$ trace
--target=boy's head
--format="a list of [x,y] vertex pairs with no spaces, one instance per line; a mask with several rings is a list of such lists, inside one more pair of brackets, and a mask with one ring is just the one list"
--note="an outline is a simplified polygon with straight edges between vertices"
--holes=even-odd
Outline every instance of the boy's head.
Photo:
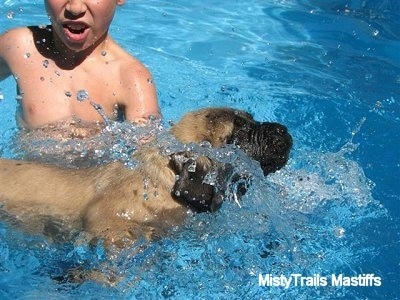
[[47,12],[51,20],[54,33],[56,39],[69,49],[77,52],[85,50],[92,46],[101,42],[106,36],[117,6],[124,4],[125,0],[45,0],[45,4]]

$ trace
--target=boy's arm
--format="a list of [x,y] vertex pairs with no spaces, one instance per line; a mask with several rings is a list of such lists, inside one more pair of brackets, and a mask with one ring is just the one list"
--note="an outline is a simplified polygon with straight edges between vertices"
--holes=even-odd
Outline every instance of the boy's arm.
[[139,63],[137,63],[126,70],[124,78],[129,82],[126,82],[128,88],[126,90],[127,94],[124,101],[125,111],[125,117],[127,121],[145,125],[150,117],[161,118],[161,115],[158,103],[156,90],[152,75],[151,74],[146,67]]
[[26,27],[20,27],[6,31],[0,35],[0,81],[13,74],[15,70],[13,69],[23,69],[23,65],[24,63],[22,57],[26,54],[34,50],[34,43],[32,39],[32,34],[31,30]]

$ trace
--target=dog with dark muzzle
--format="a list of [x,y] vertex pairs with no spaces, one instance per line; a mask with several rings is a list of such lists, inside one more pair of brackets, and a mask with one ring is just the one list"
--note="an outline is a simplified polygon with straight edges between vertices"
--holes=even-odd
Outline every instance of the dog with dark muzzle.
[[[292,145],[292,139],[285,126],[272,122],[256,122],[251,115],[246,112],[229,108],[206,108],[198,111],[188,113],[171,129],[171,133],[180,141],[184,143],[200,143],[205,141],[210,143],[212,147],[217,148],[227,144],[233,144],[253,159],[259,162],[265,176],[281,168],[287,163]],[[222,205],[228,177],[233,182],[238,182],[243,174],[233,174],[232,166],[228,164],[219,164],[204,157],[200,157],[201,161],[196,172],[191,172],[189,169],[195,161],[192,153],[179,153],[172,155],[170,166],[179,176],[173,188],[173,197],[181,203],[188,205],[194,210],[198,212],[217,210]],[[204,183],[204,179],[212,169],[217,170],[217,185],[212,186]],[[243,186],[236,191],[242,195],[246,190]]]
[[[154,238],[161,237],[173,226],[181,224],[187,216],[188,209],[198,212],[215,211],[222,205],[224,193],[224,181],[232,177],[233,167],[189,151],[184,151],[166,155],[157,145],[157,139],[138,150],[133,156],[139,163],[135,169],[126,168],[121,162],[113,162],[106,165],[80,169],[71,169],[33,162],[17,160],[0,159],[0,216],[28,232],[41,233],[56,240],[67,240],[73,232],[85,231],[89,237],[103,240],[105,246],[119,249],[131,245],[138,237]],[[228,108],[206,108],[185,115],[170,131],[181,143],[199,143],[207,141],[214,147],[220,147],[227,144],[234,144],[252,158],[258,161],[265,175],[282,168],[287,162],[292,144],[292,139],[285,126],[275,123],[257,122],[246,112]],[[205,178],[211,170],[215,171],[217,184],[206,183]]]

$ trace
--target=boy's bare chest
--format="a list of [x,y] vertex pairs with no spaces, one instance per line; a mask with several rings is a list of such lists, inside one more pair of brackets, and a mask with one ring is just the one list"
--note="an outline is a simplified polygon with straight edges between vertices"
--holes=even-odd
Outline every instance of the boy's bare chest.
[[84,68],[73,70],[62,70],[50,64],[42,69],[32,68],[28,74],[28,76],[17,78],[25,120],[35,125],[39,123],[49,123],[74,116],[87,121],[97,121],[102,119],[98,111],[94,108],[93,104],[101,105],[108,116],[111,116],[116,105],[122,97],[122,90],[119,84],[118,74],[109,69],[107,73],[103,68],[95,69],[90,69]]
[[[41,62],[37,62],[24,70],[29,69],[29,72],[24,72],[23,77],[19,78],[17,77],[17,81],[20,87],[35,85],[39,93],[39,90],[45,97],[47,89],[56,92],[57,98],[71,98],[73,94],[83,90],[90,91],[94,94],[101,94],[113,90],[117,93],[120,88],[119,73],[115,68],[110,68],[100,65],[97,66],[93,65],[89,67],[80,66],[70,70],[64,70],[57,67],[54,63],[45,60]],[[25,90],[26,95],[31,90]]]

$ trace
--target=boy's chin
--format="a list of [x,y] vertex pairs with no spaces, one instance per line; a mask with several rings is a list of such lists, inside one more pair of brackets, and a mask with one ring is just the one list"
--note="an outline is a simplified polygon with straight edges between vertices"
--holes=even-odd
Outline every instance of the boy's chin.
[[63,43],[65,48],[70,51],[76,53],[84,52],[86,51],[90,52],[95,48],[96,44],[95,42],[90,43],[86,42],[81,44],[82,43],[75,43],[70,41],[66,41]]

